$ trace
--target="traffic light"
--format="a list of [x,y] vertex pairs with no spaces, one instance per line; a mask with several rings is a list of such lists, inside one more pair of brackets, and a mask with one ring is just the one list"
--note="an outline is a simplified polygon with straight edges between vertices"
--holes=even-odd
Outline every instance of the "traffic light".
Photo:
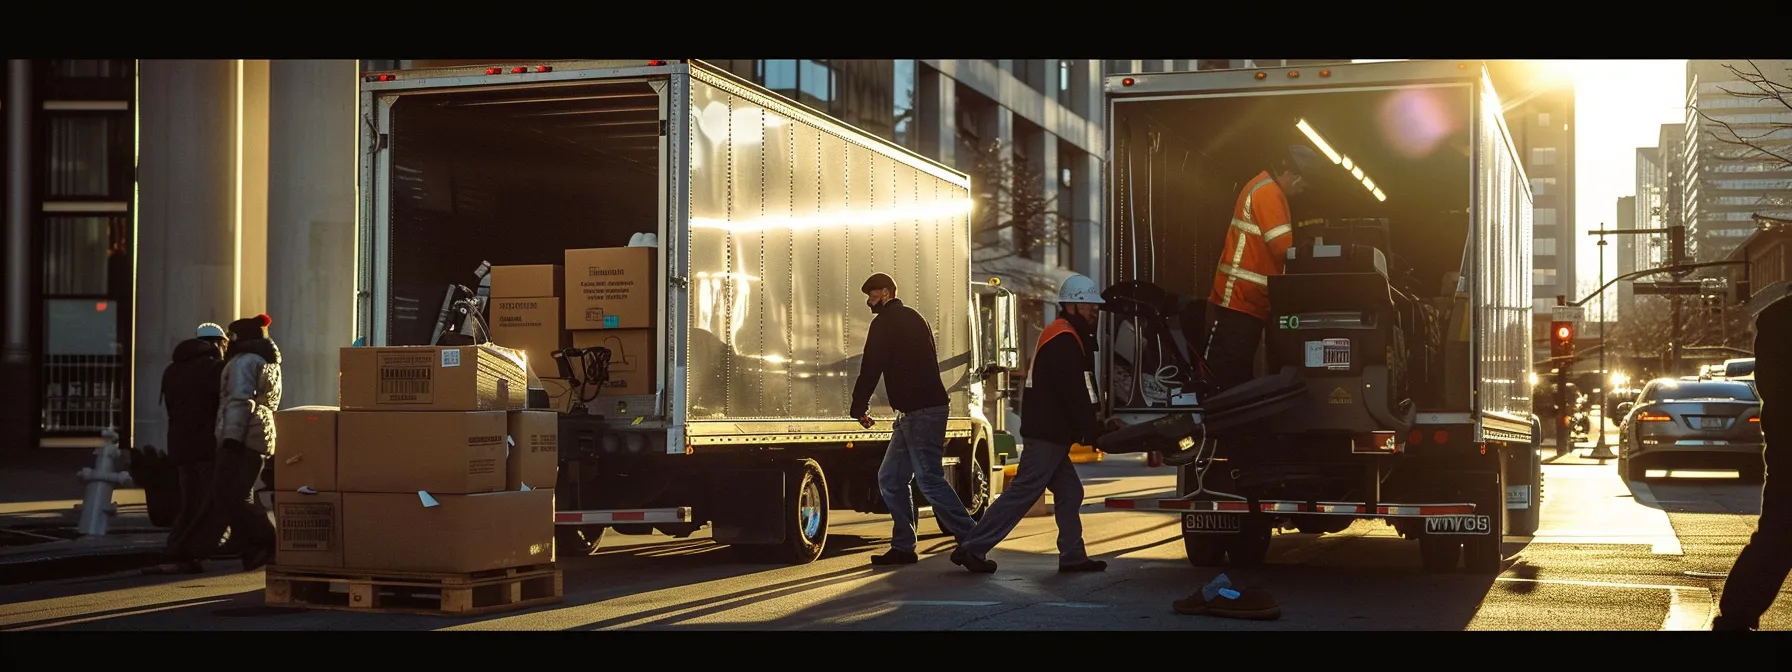
[[[1551,323],[1551,358],[1561,358],[1572,357],[1574,344],[1574,323],[1565,321],[1557,321]],[[1566,366],[1559,362],[1557,366]]]

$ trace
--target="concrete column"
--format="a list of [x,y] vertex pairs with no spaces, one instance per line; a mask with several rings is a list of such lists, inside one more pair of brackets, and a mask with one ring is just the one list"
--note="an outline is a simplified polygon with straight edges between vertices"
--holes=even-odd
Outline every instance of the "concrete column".
[[[1059,141],[1057,136],[1048,132],[1041,132],[1035,146],[1030,148],[1034,170],[1040,174],[1042,182],[1042,199],[1046,202],[1053,203],[1053,213],[1059,212],[1057,203],[1060,193],[1062,177],[1059,168]],[[1049,267],[1058,267],[1062,265],[1059,246],[1055,244],[1049,244],[1044,251],[1042,262]]]
[[357,66],[354,60],[277,60],[271,64],[268,135],[268,312],[274,319],[272,334],[283,350],[284,406],[337,404],[338,349],[353,341],[356,279],[357,81]]
[[41,365],[34,348],[32,309],[41,300],[36,289],[41,267],[31,259],[36,248],[34,232],[41,226],[38,198],[41,177],[34,161],[40,124],[36,110],[33,62],[25,59],[7,60],[8,78],[4,107],[6,151],[5,162],[5,255],[0,277],[4,278],[4,299],[3,342],[0,346],[0,378],[9,382],[0,388],[0,457],[18,456],[39,446],[43,387],[39,384]]
[[945,165],[956,167],[957,120],[956,103],[956,83],[954,79],[931,67],[917,63],[920,150],[924,154]]
[[134,445],[166,446],[166,411],[159,401],[162,372],[178,342],[193,337],[195,326],[206,321],[224,324],[238,316],[236,197],[237,62],[232,60],[144,60],[140,62],[138,203],[136,229],[137,280],[133,332],[133,400],[131,412]]
[[239,278],[236,317],[250,316],[267,312],[268,260],[269,82],[270,61],[264,60],[241,60],[238,84],[240,105],[237,162],[238,166]]

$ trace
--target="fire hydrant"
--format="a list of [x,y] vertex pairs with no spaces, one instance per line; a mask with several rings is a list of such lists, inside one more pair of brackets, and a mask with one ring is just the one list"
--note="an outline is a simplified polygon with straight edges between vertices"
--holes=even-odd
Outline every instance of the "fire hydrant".
[[118,445],[118,435],[114,429],[108,428],[102,433],[103,445],[95,450],[96,462],[93,467],[82,468],[76,476],[87,484],[81,509],[78,531],[83,536],[106,536],[110,516],[116,514],[117,504],[111,500],[115,487],[131,487],[134,483],[129,473],[113,471],[115,464],[123,454]]

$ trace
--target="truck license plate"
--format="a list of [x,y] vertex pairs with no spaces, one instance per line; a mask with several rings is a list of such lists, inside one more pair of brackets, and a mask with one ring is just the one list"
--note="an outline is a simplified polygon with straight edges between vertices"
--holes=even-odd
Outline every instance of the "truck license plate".
[[1229,533],[1238,532],[1241,528],[1241,520],[1239,515],[1212,513],[1188,513],[1183,516],[1184,527],[1186,531],[1201,533]]
[[1324,368],[1332,370],[1344,370],[1350,368],[1351,344],[1349,339],[1341,338],[1330,338],[1317,341],[1305,341],[1304,358],[1305,366],[1311,368]]
[[1449,535],[1485,535],[1490,533],[1491,529],[1490,517],[1486,515],[1450,515],[1426,517],[1425,530],[1426,534]]

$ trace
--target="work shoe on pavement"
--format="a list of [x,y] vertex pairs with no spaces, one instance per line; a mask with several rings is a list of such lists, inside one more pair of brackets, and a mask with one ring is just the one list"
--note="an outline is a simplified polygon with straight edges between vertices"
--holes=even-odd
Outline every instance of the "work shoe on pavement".
[[1105,571],[1108,564],[1104,561],[1093,559],[1086,559],[1080,563],[1068,564],[1060,564],[1059,571],[1063,573],[1080,572],[1098,572]]
[[976,557],[962,547],[954,550],[950,557],[951,562],[964,567],[968,570],[975,573],[994,573],[997,569],[997,564],[985,558]]
[[202,563],[195,561],[176,561],[163,563],[149,567],[143,568],[141,573],[145,575],[168,575],[191,574],[201,574],[205,571]]
[[1277,620],[1281,614],[1279,606],[1270,594],[1260,589],[1246,588],[1227,592],[1235,593],[1236,597],[1223,593],[1206,602],[1207,613],[1213,616],[1249,620]]
[[872,565],[892,565],[913,564],[917,563],[919,559],[917,554],[912,551],[904,551],[892,549],[883,554],[870,556]]

